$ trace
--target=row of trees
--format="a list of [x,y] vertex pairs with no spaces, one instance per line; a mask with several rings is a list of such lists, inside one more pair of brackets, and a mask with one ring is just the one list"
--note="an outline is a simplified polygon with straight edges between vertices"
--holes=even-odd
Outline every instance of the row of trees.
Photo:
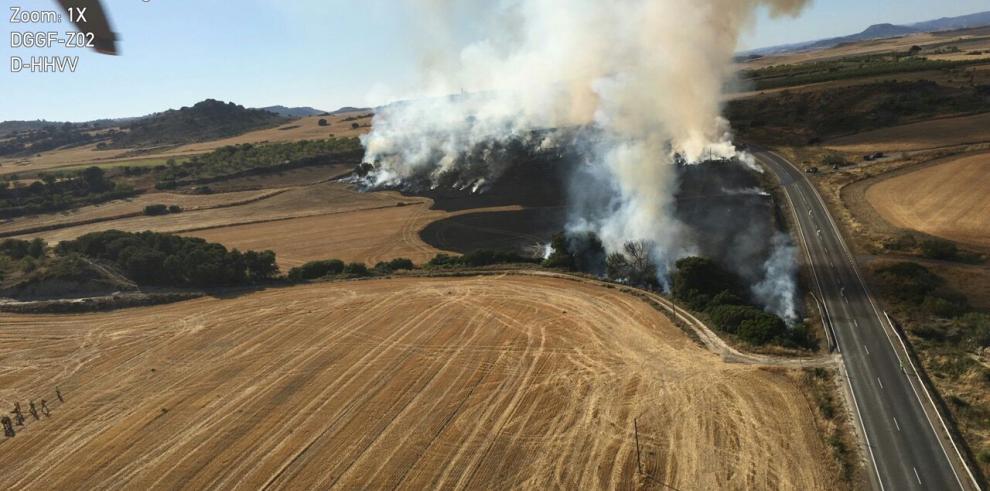
[[334,259],[312,261],[291,269],[287,276],[290,281],[302,281],[322,278],[330,276],[362,277],[374,274],[388,274],[401,270],[411,270],[416,267],[411,260],[406,258],[397,258],[389,261],[378,262],[371,270],[363,263],[357,261],[345,264],[342,260]]
[[99,167],[92,166],[76,173],[49,174],[43,173],[39,175],[40,179],[27,186],[13,187],[6,181],[0,181],[0,218],[11,218],[31,214],[52,212],[132,196],[136,193],[131,187],[117,184],[106,176],[105,172]]
[[[788,327],[782,319],[757,307],[750,297],[749,291],[738,276],[708,258],[688,257],[677,261],[671,276],[671,295],[693,310],[707,314],[715,327],[756,346],[771,343],[796,347],[811,347],[812,343],[803,325]],[[572,235],[557,234],[551,243],[553,250],[543,262],[544,266],[596,273],[603,268],[606,276],[611,279],[653,289],[660,287],[658,265],[652,256],[653,244],[647,241],[633,241],[625,243],[622,250],[606,254],[601,242],[592,232]]]
[[75,240],[61,242],[56,249],[60,256],[75,253],[112,264],[137,283],[151,285],[205,287],[228,286],[271,279],[278,274],[275,253],[269,250],[259,252],[253,251],[241,252],[236,249],[228,250],[221,244],[207,242],[203,239],[151,232],[133,233],[111,230],[83,235]]
[[225,146],[206,154],[195,156],[180,164],[172,162],[158,171],[158,188],[167,188],[176,186],[180,182],[219,178],[245,172],[294,166],[301,163],[316,162],[322,159],[356,155],[362,151],[359,140],[355,138],[329,138],[331,139],[263,144],[246,144]]

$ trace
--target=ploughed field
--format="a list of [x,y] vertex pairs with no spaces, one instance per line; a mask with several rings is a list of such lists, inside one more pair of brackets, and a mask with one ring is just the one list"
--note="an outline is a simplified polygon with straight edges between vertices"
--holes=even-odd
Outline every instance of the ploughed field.
[[921,231],[933,235],[975,246],[990,247],[990,153],[978,153],[944,160],[939,163],[880,181],[867,189],[866,198],[882,217],[895,226]]
[[[795,381],[782,372],[725,362],[692,342],[647,303],[621,292],[590,283],[543,276],[490,276],[446,279],[411,278],[315,284],[108,313],[62,316],[0,314],[0,404],[47,398],[52,414],[28,421],[15,437],[0,440],[0,488],[13,489],[295,488],[300,489],[549,488],[648,487],[686,489],[832,489],[823,444],[815,430],[810,406]],[[637,423],[642,466],[649,478],[638,476],[634,419]],[[55,385],[61,389],[65,403],[56,401]]]

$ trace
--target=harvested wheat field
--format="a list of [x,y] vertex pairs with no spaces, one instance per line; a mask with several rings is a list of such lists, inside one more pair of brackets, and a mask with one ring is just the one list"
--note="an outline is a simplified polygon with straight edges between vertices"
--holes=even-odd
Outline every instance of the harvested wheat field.
[[990,112],[968,116],[935,119],[921,122],[864,132],[831,140],[826,143],[828,147],[839,151],[861,153],[877,151],[911,151],[953,146],[986,143],[990,142]]
[[[746,365],[729,365],[696,345],[650,306],[635,297],[587,283],[546,277],[501,276],[451,279],[414,278],[317,284],[103,314],[5,316],[0,334],[0,404],[47,398],[52,415],[28,422],[15,437],[0,441],[0,487],[7,489],[178,489],[182,488],[307,489],[504,489],[672,487],[678,489],[833,489],[836,484],[825,474],[826,453],[813,425],[811,411],[797,384],[784,374]],[[653,480],[638,478],[633,420],[638,420],[643,467]],[[58,404],[53,387],[60,386],[66,402]]]
[[186,234],[244,250],[272,250],[276,252],[278,263],[283,270],[309,261],[334,258],[349,262],[362,262],[370,266],[378,262],[402,257],[407,258],[418,264],[424,263],[442,251],[424,242],[419,232],[430,223],[441,219],[466,213],[485,213],[519,209],[515,206],[470,210],[453,213],[430,209],[427,201],[405,205],[361,209],[314,216],[197,230]]
[[57,227],[98,220],[107,220],[124,215],[141,214],[146,206],[154,204],[179,205],[185,212],[222,207],[236,206],[268,198],[287,190],[281,189],[259,190],[203,195],[195,195],[161,192],[142,194],[131,198],[116,200],[59,212],[0,220],[0,234],[10,234],[22,230],[44,227]]
[[328,182],[292,189],[241,205],[197,210],[162,216],[138,216],[97,223],[76,225],[38,233],[25,234],[21,238],[40,236],[50,243],[73,239],[87,233],[113,229],[134,232],[147,230],[176,233],[240,224],[255,223],[378,208],[394,207],[401,203],[411,204],[415,203],[428,204],[429,199],[404,197],[394,192],[362,193],[341,182]]
[[879,214],[896,227],[912,229],[970,245],[990,247],[990,184],[990,153],[981,153],[960,157],[955,157],[927,167],[883,180],[866,189],[866,199]]

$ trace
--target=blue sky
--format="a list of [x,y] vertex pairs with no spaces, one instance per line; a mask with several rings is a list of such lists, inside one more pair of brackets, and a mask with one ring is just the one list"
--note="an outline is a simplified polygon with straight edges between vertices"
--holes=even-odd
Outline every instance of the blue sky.
[[[206,98],[229,100],[248,106],[305,105],[331,110],[344,105],[369,105],[384,102],[374,95],[406,89],[415,81],[415,55],[409,41],[409,16],[407,2],[393,0],[104,0],[120,38],[122,57],[103,56],[87,50],[9,48],[10,32],[26,26],[8,24],[10,6],[39,9],[56,8],[53,0],[2,0],[3,8],[0,80],[0,120],[18,119],[79,120],[140,115],[190,104]],[[754,30],[744,37],[742,49],[849,34],[879,22],[905,23],[990,9],[986,0],[819,0],[798,19],[770,19],[763,11]],[[73,74],[9,73],[10,56],[80,55],[79,69]],[[68,30],[70,24],[29,27],[33,30]]]

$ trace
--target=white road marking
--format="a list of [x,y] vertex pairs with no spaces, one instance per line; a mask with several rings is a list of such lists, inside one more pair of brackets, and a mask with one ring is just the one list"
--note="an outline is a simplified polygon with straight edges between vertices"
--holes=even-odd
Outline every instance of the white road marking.
[[895,426],[900,433],[901,430],[899,424],[896,418],[897,417],[893,417],[893,420],[895,424]]
[[877,378],[878,384],[879,384],[881,389],[883,389],[884,388],[882,382],[878,376]]
[[916,467],[912,467],[917,481],[919,484],[920,486],[922,483],[920,477],[917,471]]
[[870,355],[870,352],[867,346],[865,345],[864,344],[864,348],[866,351],[867,355]]

